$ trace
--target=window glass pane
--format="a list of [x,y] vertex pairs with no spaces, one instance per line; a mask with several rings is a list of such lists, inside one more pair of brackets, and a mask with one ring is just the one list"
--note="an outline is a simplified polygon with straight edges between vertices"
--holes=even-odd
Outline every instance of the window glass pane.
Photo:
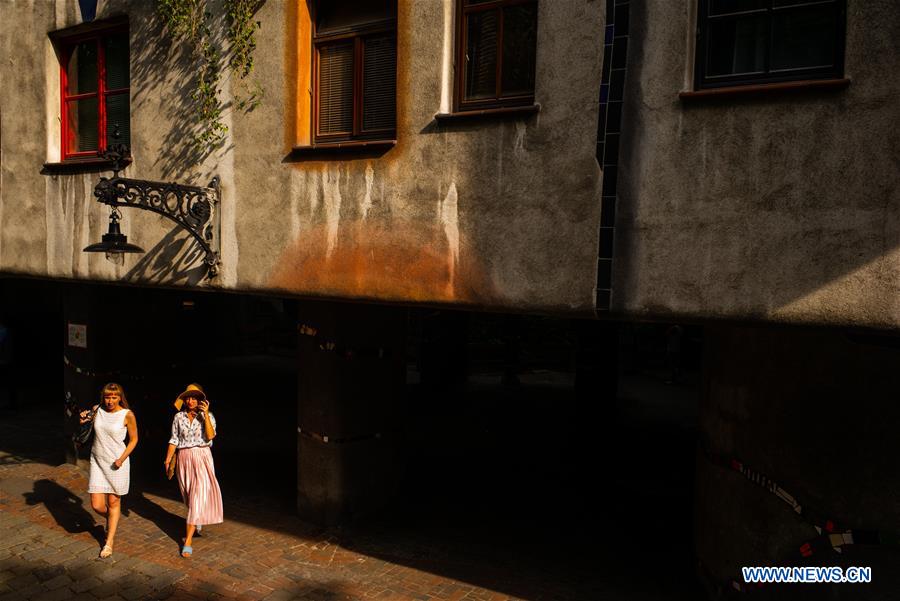
[[129,93],[123,93],[107,96],[106,105],[106,143],[108,148],[114,144],[119,143],[130,145],[130,136]]
[[768,0],[709,0],[709,14],[716,15],[734,13],[760,9],[766,9],[768,6]]
[[353,41],[319,46],[319,72],[318,93],[319,97],[318,114],[318,131],[323,134],[352,132],[353,110]]
[[395,16],[395,0],[320,0],[316,6],[317,33],[343,29],[389,19]]
[[96,41],[92,40],[75,45],[70,56],[67,67],[67,94],[72,95],[97,91],[97,74],[98,62]]
[[129,87],[129,51],[128,38],[127,34],[118,34],[104,40],[105,48],[106,76],[106,87],[110,90]]
[[365,39],[363,65],[363,117],[362,130],[395,129],[396,85],[396,37],[392,35],[372,37]]
[[504,7],[502,77],[502,96],[530,94],[534,93],[537,5],[533,3]]
[[717,19],[709,21],[709,35],[706,73],[710,76],[763,72],[765,68],[765,56],[767,40],[767,18],[763,16],[752,16],[733,19]]
[[795,9],[788,9],[775,11],[772,18],[773,36],[773,48],[771,66],[773,70],[830,66],[835,63],[835,47],[837,35],[837,17],[834,5],[829,4]]
[[68,149],[69,153],[98,150],[98,104],[97,97],[78,100],[68,101],[67,106],[68,140]]
[[467,18],[466,47],[465,99],[473,99],[494,98],[496,94],[497,40],[498,15],[499,11],[494,10],[468,14]]

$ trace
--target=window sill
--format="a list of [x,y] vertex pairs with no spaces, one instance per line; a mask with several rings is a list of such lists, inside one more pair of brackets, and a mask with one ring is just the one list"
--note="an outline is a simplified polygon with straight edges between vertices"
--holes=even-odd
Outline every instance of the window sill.
[[[90,158],[86,159],[75,159],[58,162],[52,162],[44,163],[41,173],[47,175],[87,173],[103,171],[111,171],[115,167],[116,163],[111,160],[100,158]],[[121,160],[120,164],[122,168],[129,166],[133,162],[129,156]]]
[[395,146],[398,141],[393,140],[354,140],[341,142],[318,143],[310,145],[296,146],[292,148],[292,154],[300,155],[326,153],[333,153],[356,152],[363,150],[387,150]]
[[835,79],[805,80],[798,81],[781,82],[714,88],[692,91],[683,91],[679,93],[679,98],[683,101],[691,101],[716,98],[754,96],[788,91],[809,90],[837,90],[845,88],[850,84],[851,80],[847,78]]
[[526,117],[540,112],[541,108],[541,104],[530,104],[532,105],[502,107],[478,110],[461,111],[449,113],[437,113],[434,117],[439,123],[465,121],[474,119],[491,118],[500,118],[507,117],[511,118],[520,117]]
[[294,146],[289,154],[283,161],[287,162],[324,160],[345,158],[349,159],[362,158],[376,158],[381,156],[398,144],[394,138],[389,140],[356,140],[328,143],[318,143],[310,145]]

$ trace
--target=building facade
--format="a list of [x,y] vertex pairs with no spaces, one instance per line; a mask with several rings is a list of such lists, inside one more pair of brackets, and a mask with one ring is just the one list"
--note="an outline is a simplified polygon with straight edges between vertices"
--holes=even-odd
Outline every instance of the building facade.
[[[891,0],[634,2],[615,0],[403,0],[365,3],[268,0],[258,5],[253,68],[246,78],[226,65],[236,51],[216,25],[208,38],[221,48],[220,146],[198,147],[198,57],[166,28],[154,2],[19,2],[2,6],[0,122],[0,270],[4,275],[369,303],[350,306],[321,303],[301,310],[299,424],[315,435],[298,434],[298,504],[310,514],[329,522],[378,493],[397,452],[388,433],[403,370],[399,360],[363,366],[316,354],[317,334],[361,348],[399,348],[404,305],[624,320],[684,321],[702,325],[707,341],[699,429],[696,542],[701,574],[714,592],[728,589],[742,565],[766,565],[785,559],[806,543],[889,571],[889,553],[845,541],[887,541],[900,527],[896,498],[895,398],[900,370],[900,192],[898,188],[900,96],[899,12]],[[212,239],[220,262],[213,278],[191,236],[153,212],[122,210],[121,231],[147,251],[117,264],[81,251],[107,231],[109,209],[94,199],[95,184],[112,173],[102,151],[126,140],[131,151],[124,177],[201,186],[218,177]],[[367,442],[345,453],[320,434]],[[224,23],[230,2],[209,2],[214,22]],[[847,448],[856,448],[868,467],[860,470]],[[73,321],[91,308],[74,301]],[[841,484],[823,464],[849,474]],[[372,394],[364,408],[353,399]]]
[[[345,135],[328,132],[349,128],[338,100],[311,134],[312,112],[342,67],[311,86],[315,58],[347,46],[312,44],[314,2],[264,2],[254,17],[259,23],[251,77],[223,76],[222,122],[229,129],[222,147],[195,153],[196,108],[191,97],[197,63],[165,35],[154,3],[100,2],[92,26],[112,21],[129,33],[131,162],[126,177],[205,186],[215,175],[221,182],[220,274],[206,282],[176,249],[191,252],[166,221],[128,213],[122,231],[149,251],[118,268],[81,248],[97,241],[106,228],[105,209],[91,201],[98,169],[73,173],[63,152],[60,58],[87,29],[76,3],[19,3],[5,7],[4,201],[0,265],[5,273],[129,282],[134,284],[201,285],[224,290],[593,314],[598,244],[600,169],[595,159],[604,8],[593,2],[531,4],[520,20],[533,55],[525,63],[527,96],[459,109],[454,78],[455,4],[451,2],[385,2],[385,12],[330,29],[323,16],[315,42],[329,32],[367,31],[366,18],[382,21],[395,47],[384,52],[395,80],[395,106],[382,128]],[[238,97],[259,85],[261,101],[251,109],[238,109]]]

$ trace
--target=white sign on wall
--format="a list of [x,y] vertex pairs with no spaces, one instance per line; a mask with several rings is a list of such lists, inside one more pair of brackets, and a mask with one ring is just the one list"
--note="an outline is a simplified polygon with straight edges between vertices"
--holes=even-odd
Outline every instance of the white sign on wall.
[[68,323],[68,346],[87,348],[87,336],[86,332],[87,326],[83,324]]

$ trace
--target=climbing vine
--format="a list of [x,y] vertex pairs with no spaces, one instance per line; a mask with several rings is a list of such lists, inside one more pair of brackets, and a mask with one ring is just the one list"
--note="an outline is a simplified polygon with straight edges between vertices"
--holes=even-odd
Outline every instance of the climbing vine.
[[[188,45],[191,59],[196,65],[195,86],[190,96],[196,107],[196,119],[198,128],[193,141],[198,149],[211,150],[221,145],[225,140],[228,130],[222,119],[222,106],[219,100],[222,50],[216,42],[211,25],[214,21],[207,7],[207,0],[157,0],[157,11],[169,36]],[[254,14],[265,0],[223,0],[227,26],[224,35],[230,53],[229,68],[242,81],[253,71],[253,53],[256,47],[255,33],[260,27],[260,22],[254,19]],[[254,83],[246,97],[240,95],[235,98],[236,108],[249,110],[258,105],[263,95],[262,87]]]
[[[227,0],[226,5],[226,14],[228,25],[227,35],[231,52],[230,65],[232,73],[237,75],[243,83],[253,70],[253,53],[256,48],[255,32],[260,28],[260,22],[254,19],[255,13],[261,4],[260,0]],[[251,110],[259,104],[264,93],[263,88],[256,82],[244,86],[248,95],[236,94],[235,101],[240,110]]]

